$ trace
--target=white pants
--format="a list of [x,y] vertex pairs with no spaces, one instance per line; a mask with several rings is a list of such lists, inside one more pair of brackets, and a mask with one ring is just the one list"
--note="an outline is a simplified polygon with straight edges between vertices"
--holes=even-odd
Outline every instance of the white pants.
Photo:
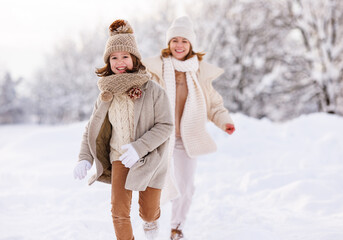
[[174,150],[173,154],[174,162],[174,170],[176,182],[180,193],[180,196],[176,199],[172,201],[172,209],[171,228],[175,228],[182,229],[185,223],[187,215],[189,211],[191,204],[193,195],[195,190],[194,181],[195,172],[197,163],[197,159],[189,157],[186,152],[181,138],[176,138]]

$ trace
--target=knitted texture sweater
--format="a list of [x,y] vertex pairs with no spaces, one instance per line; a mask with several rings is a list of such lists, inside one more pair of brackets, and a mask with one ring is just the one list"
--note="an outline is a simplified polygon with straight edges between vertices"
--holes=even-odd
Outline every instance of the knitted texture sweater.
[[110,142],[110,148],[111,146],[110,155],[110,159],[111,163],[114,161],[119,161],[119,157],[123,154],[123,150],[121,148],[122,145],[127,144],[131,142],[133,138],[134,122],[134,103],[127,94],[123,94],[119,95],[114,95],[113,100],[110,106],[108,114],[109,114],[109,120],[112,126],[112,136]]

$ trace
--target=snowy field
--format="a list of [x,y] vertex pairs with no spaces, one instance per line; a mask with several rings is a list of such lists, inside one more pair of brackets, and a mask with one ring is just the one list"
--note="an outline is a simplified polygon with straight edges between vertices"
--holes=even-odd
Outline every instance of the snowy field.
[[[272,123],[267,120],[257,120],[238,114],[232,114],[238,131],[230,137],[210,124],[209,129],[218,144],[218,152],[199,158],[196,179],[197,188],[185,232],[189,240],[343,240],[343,118],[324,114],[312,114],[284,123]],[[34,125],[0,126],[0,240],[60,240],[106,240],[115,239],[110,210],[110,186],[102,183],[96,183],[89,188],[87,180],[77,181],[73,179],[72,172],[76,162],[85,122],[63,126],[38,126]],[[134,194],[132,213],[133,228],[137,240],[145,239],[138,215],[137,194]],[[160,239],[168,239],[169,235],[170,203],[162,206]],[[94,172],[93,168],[87,178]]]

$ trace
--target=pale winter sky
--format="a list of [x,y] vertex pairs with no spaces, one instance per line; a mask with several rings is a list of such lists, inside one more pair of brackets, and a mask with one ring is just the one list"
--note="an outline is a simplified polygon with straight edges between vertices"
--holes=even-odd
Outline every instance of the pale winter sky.
[[[118,18],[126,19],[130,21],[134,18],[142,19],[148,14],[152,14],[156,11],[157,5],[160,1],[154,0],[82,0],[29,0],[1,0],[0,5],[0,27],[1,31],[0,44],[0,73],[8,69],[15,78],[20,76],[27,77],[31,76],[44,59],[44,54],[48,53],[58,41],[70,36],[76,36],[88,26],[92,29],[96,26],[103,24],[107,24]],[[172,0],[177,4],[183,1]],[[182,9],[179,14],[183,14]]]

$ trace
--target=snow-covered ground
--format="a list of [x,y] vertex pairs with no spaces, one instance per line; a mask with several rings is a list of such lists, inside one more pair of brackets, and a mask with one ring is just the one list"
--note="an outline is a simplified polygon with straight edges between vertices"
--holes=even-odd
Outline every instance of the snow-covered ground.
[[[238,114],[232,114],[238,131],[230,137],[210,124],[209,129],[218,144],[218,152],[199,158],[196,179],[197,187],[185,232],[189,240],[338,240],[343,239],[343,118],[324,114],[315,114],[304,116],[289,122],[276,124],[266,120],[257,120]],[[21,240],[25,239],[43,240],[74,240],[106,240],[115,239],[110,210],[110,186],[102,183],[96,183],[89,188],[87,180],[77,181],[73,179],[72,172],[76,162],[85,122],[64,126],[38,126],[34,125],[0,126],[0,240]],[[144,239],[141,222],[138,216],[137,194],[133,194],[132,217],[134,232],[137,240]],[[170,203],[162,206],[160,239],[168,239],[169,233]],[[95,171],[92,169],[88,177]]]

